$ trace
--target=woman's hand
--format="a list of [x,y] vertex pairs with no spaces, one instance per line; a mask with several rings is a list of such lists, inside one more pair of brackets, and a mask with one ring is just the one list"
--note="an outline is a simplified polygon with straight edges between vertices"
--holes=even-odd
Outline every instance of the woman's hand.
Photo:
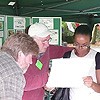
[[87,77],[83,77],[84,85],[85,85],[90,88],[91,88],[94,82],[93,83],[93,78],[90,76],[85,76]]

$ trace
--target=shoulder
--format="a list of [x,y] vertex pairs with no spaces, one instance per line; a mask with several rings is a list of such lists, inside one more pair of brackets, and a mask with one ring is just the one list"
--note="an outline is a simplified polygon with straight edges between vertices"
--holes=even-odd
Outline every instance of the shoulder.
[[65,52],[63,56],[63,58],[70,58],[72,50],[71,51]]
[[2,53],[2,55],[0,52],[0,74],[2,77],[6,77],[10,75],[12,75],[16,73],[16,74],[21,73],[23,73],[21,69],[13,58],[6,53]]
[[100,57],[100,52],[98,52],[98,51],[94,49],[89,49],[91,50],[91,54],[94,54],[96,58],[97,57]]
[[97,52],[95,57],[98,58],[99,58],[100,61],[100,52]]

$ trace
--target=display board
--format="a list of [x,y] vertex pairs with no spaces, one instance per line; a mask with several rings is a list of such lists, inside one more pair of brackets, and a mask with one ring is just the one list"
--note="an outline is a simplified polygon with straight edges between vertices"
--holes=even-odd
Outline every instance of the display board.
[[4,24],[4,22],[5,16],[2,16],[1,14],[0,19],[0,47],[1,47],[4,41],[5,34],[4,33],[4,27],[5,29]]
[[29,17],[25,17],[11,16],[6,16],[6,23],[7,21],[6,28],[6,32],[7,30],[6,34],[6,38],[12,34],[16,33],[17,32],[24,32],[26,27],[29,25],[30,25],[31,18]]
[[52,33],[51,36],[50,44],[59,45],[63,44],[62,43],[62,18],[60,17],[32,17],[32,23],[37,23],[35,22],[44,23]]

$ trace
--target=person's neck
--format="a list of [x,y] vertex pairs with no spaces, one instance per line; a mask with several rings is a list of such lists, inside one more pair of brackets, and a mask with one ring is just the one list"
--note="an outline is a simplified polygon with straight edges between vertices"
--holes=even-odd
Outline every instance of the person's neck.
[[42,58],[42,55],[45,53],[39,53],[38,56],[38,60],[41,56]]

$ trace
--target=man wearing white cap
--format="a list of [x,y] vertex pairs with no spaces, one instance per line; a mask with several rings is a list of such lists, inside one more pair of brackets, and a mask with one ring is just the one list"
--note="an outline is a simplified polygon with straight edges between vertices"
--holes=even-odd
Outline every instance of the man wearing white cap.
[[30,26],[27,31],[27,28],[26,30],[27,32],[26,33],[30,35],[32,37],[33,37],[37,44],[38,44],[39,48],[39,53],[38,58],[34,57],[33,58],[33,62],[31,66],[30,64],[30,66],[26,73],[25,72],[26,83],[25,90],[23,96],[23,100],[43,100],[44,96],[45,89],[44,88],[46,84],[48,78],[49,66],[50,59],[60,58],[63,57],[63,54],[68,51],[72,50],[72,48],[71,47],[67,47],[59,46],[49,45],[50,35],[51,34],[52,34],[44,24],[40,23],[36,23],[31,25]]

